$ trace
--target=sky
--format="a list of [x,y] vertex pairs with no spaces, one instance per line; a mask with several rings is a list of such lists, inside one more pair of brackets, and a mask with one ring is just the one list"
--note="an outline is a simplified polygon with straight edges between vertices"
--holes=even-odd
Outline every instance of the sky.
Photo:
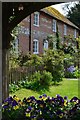
[[[66,15],[66,10],[65,12],[62,8],[65,4],[69,3],[70,5],[68,6],[71,6],[69,7],[74,6],[74,2],[66,2],[68,3],[64,3],[53,5],[51,6],[58,10],[61,14]],[[76,1],[75,1],[76,3],[78,2]]]

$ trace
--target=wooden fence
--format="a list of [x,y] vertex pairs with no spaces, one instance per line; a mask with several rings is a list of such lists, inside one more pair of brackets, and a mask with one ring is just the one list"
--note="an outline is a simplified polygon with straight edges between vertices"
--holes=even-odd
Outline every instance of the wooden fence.
[[43,70],[43,66],[37,66],[39,67],[33,66],[29,67],[24,67],[12,68],[9,72],[9,83],[15,83],[13,82],[17,83],[17,82],[22,80],[26,78],[24,77],[26,77],[30,74],[32,74],[36,71],[41,70]]

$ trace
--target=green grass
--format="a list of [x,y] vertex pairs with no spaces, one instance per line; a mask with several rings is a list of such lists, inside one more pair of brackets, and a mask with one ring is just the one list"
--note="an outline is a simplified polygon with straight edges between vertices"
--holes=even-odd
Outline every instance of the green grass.
[[37,99],[41,94],[45,94],[44,93],[51,97],[53,96],[54,97],[57,95],[55,94],[59,94],[64,97],[64,96],[68,96],[69,100],[70,99],[74,96],[77,96],[78,98],[78,80],[68,80],[64,79],[62,82],[61,81],[59,85],[54,85],[56,86],[52,85],[54,86],[50,86],[49,91],[46,91],[41,93],[26,89],[21,89],[17,91],[13,94],[9,94],[11,95],[14,96],[12,95],[16,95],[21,99],[25,98],[23,97],[35,96]]

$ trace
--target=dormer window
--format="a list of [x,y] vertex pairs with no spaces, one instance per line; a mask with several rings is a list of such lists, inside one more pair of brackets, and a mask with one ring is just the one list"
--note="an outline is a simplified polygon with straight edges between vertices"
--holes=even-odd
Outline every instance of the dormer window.
[[64,35],[67,35],[67,25],[64,24]]
[[53,33],[54,32],[56,32],[56,20],[53,19],[52,26]]
[[39,12],[35,12],[34,15],[34,26],[39,26]]

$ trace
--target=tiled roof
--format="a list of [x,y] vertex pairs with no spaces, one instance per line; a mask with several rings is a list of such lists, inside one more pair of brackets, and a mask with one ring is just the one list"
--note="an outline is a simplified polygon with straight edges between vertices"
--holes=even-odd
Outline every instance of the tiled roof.
[[67,24],[76,28],[79,29],[77,26],[70,21],[63,15],[57,10],[55,8],[51,7],[47,7],[43,9],[40,10],[44,12],[45,12],[45,13],[50,15],[51,16],[65,23],[66,24]]

